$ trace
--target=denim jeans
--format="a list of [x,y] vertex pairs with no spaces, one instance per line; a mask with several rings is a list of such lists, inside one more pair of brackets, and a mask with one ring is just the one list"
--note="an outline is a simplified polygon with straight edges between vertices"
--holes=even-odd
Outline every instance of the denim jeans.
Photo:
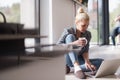
[[[65,55],[66,61],[66,65],[70,66],[68,67],[73,67],[74,62],[77,61],[79,62],[80,66],[83,71],[91,71],[88,69],[86,69],[85,64],[85,62],[82,56],[82,54],[80,55],[77,54],[79,53],[72,51],[70,52],[69,53]],[[90,59],[90,62],[94,65],[95,65],[97,69],[98,69],[101,64],[101,61],[102,63],[103,59]],[[76,40],[75,36],[73,34],[69,34],[66,38],[66,44],[67,44]]]
[[115,27],[112,32],[111,35],[111,37],[113,45],[115,45],[116,44],[115,39],[115,38],[119,33],[120,35],[120,27],[118,26],[119,27]]

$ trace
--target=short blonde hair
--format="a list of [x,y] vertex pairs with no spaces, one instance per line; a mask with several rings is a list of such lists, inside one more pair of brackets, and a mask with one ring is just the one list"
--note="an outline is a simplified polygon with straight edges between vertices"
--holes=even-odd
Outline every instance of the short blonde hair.
[[83,8],[80,7],[77,11],[77,13],[75,19],[75,23],[83,19],[89,21],[89,17],[87,13],[85,12],[84,12]]

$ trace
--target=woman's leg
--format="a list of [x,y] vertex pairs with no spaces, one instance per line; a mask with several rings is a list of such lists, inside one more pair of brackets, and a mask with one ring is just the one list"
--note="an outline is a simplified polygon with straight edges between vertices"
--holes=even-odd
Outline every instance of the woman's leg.
[[[66,55],[66,61],[68,66],[74,66],[74,70],[75,76],[81,79],[85,79],[86,77],[84,73],[82,71],[79,64],[78,60],[78,56],[77,52],[72,51],[67,54]],[[67,44],[72,42],[76,40],[75,36],[72,34],[68,35],[66,38],[66,42]],[[77,47],[76,46],[76,48],[77,48]]]
[[117,27],[115,28],[114,28],[111,34],[111,37],[113,45],[115,46],[116,42],[115,43],[115,38],[118,34],[118,29],[120,28]]
[[[78,56],[76,52],[72,51],[65,55],[66,57],[66,64],[71,67],[73,67],[74,62],[77,61],[78,61],[78,57],[76,56]],[[70,35],[67,35],[66,39],[64,40],[66,40],[66,44],[70,43],[76,40],[75,36],[72,34],[68,34]]]

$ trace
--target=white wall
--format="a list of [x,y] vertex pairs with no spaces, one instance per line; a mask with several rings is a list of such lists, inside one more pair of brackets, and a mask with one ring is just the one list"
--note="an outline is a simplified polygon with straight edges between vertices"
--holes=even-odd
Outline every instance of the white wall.
[[46,35],[49,37],[46,39],[41,40],[42,42],[43,43],[55,43],[57,42],[65,27],[69,26],[73,26],[74,22],[74,8],[72,0],[40,0],[40,4],[41,2],[40,7],[41,7],[40,9],[41,13],[40,14],[41,20],[40,25],[41,23],[41,35]]
[[52,32],[53,38],[52,36],[53,43],[56,43],[59,38],[65,27],[69,26],[73,26],[74,20],[74,8],[72,0],[53,0],[52,7],[53,10],[52,11],[53,21],[52,19],[53,23],[51,24],[53,24],[52,29],[53,27],[53,34]]
[[50,27],[49,29],[50,25],[49,19],[50,9],[49,4],[50,0],[40,0],[40,34],[43,35],[47,36],[49,37],[45,39],[41,39],[41,43],[43,44],[46,43],[44,44],[49,43],[50,39],[49,32]]

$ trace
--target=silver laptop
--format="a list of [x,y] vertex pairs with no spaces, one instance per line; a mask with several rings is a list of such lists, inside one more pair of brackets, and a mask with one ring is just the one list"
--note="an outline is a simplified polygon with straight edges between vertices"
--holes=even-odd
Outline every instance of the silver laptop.
[[86,73],[87,76],[96,78],[101,77],[107,76],[110,75],[114,75],[118,68],[119,68],[120,64],[120,59],[113,59],[111,60],[104,60],[97,71],[95,75],[93,75],[90,73]]

